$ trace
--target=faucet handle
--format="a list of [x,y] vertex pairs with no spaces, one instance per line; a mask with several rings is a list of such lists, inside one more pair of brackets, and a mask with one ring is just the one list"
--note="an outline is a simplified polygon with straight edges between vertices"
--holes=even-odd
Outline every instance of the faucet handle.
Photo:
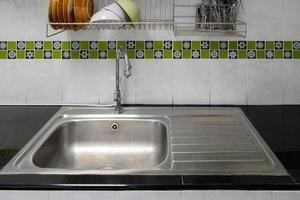
[[125,69],[124,74],[126,78],[129,78],[132,74],[132,67],[130,63],[129,62],[125,64]]

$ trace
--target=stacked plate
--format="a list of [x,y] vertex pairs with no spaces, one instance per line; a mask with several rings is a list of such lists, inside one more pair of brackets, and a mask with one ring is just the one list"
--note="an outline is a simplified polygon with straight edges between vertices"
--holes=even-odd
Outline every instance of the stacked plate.
[[[49,7],[48,14],[49,22],[51,23],[82,23],[89,22],[93,13],[93,0],[49,0]],[[56,30],[59,29],[71,29],[76,31],[76,30],[80,29],[83,25],[72,25],[56,24],[54,25],[52,24],[51,27]]]

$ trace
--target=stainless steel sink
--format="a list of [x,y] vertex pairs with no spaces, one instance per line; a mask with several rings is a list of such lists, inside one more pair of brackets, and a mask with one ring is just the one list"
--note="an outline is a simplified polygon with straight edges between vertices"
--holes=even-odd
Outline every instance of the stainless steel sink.
[[33,156],[33,162],[36,166],[41,168],[84,169],[112,170],[125,169],[152,169],[159,165],[167,158],[168,150],[167,127],[160,120],[114,119],[94,119],[90,120],[72,120],[65,122],[56,128],[53,132],[37,150]]
[[0,173],[10,174],[120,174],[161,175],[165,174],[196,175],[287,175],[286,171],[256,131],[240,109],[226,108],[168,107],[157,107],[147,108],[139,107],[125,108],[122,114],[114,114],[114,110],[106,108],[80,107],[66,107],[57,112],[50,120],[36,135],[3,169]]

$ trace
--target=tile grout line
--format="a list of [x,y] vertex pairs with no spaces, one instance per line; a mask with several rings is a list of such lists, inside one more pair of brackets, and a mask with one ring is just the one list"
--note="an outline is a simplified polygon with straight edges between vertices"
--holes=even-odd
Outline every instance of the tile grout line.
[[[283,64],[283,62],[281,62],[281,64],[283,68],[283,105],[286,105],[287,100],[286,95],[286,89],[287,83],[286,85],[287,77],[286,79],[288,70],[289,67]],[[291,62],[290,60],[289,63]]]
[[246,90],[245,88],[246,92],[246,105],[249,105],[249,98],[248,100],[249,96],[249,90],[248,92],[249,83],[249,63],[247,59],[246,64]]

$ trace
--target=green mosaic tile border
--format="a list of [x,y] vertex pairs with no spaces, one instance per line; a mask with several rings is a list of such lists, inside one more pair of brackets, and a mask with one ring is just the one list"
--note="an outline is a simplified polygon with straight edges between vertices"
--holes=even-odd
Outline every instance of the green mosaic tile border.
[[119,48],[126,48],[130,59],[300,59],[300,41],[0,41],[0,59],[24,59],[28,60],[33,59],[116,59],[116,50]]

